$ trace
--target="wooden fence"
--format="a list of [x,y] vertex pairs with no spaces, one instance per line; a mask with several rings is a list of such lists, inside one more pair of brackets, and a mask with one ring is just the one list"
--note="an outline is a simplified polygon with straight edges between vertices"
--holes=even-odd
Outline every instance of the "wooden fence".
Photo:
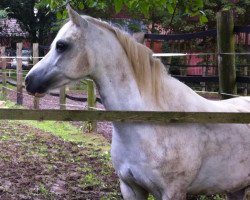
[[153,123],[212,123],[243,123],[250,124],[250,113],[231,113],[223,112],[225,113],[213,112],[162,112],[140,111],[94,111],[62,110],[38,110],[16,109],[0,109],[0,120],[38,120],[73,121],[104,121],[127,122],[145,122],[145,121]]
[[[240,56],[245,55],[249,57],[245,59],[245,62],[250,62],[249,53],[250,41],[249,37],[250,31],[250,26],[246,26],[242,27],[233,25],[233,14],[229,11],[222,11],[217,14],[217,29],[194,33],[180,34],[169,34],[165,35],[153,34],[145,34],[145,39],[152,41],[161,41],[163,45],[166,40],[169,52],[176,52],[180,53],[184,51],[188,52],[193,49],[201,43],[209,39],[207,49],[209,49],[210,53],[197,54],[197,56],[203,56],[203,66],[199,65],[193,67],[197,67],[202,68],[202,76],[186,76],[188,64],[186,65],[187,58],[194,56],[192,53],[188,55],[183,59],[179,58],[179,61],[183,60],[183,62],[179,63],[180,73],[181,74],[175,77],[186,82],[199,82],[204,87],[206,82],[207,83],[216,81],[219,85],[219,89],[221,94],[236,94],[236,82],[241,84],[242,89],[243,87],[243,95],[247,95],[250,90],[249,84],[250,82],[250,70],[249,68],[250,64],[244,63],[240,64],[241,69],[236,74],[236,55]],[[236,52],[236,44],[240,47],[244,46],[247,49],[246,52]],[[166,63],[168,65],[175,68],[176,64],[172,64],[172,58],[168,57]],[[212,77],[207,70],[212,68],[213,68]],[[217,48],[210,44],[214,44],[217,39]],[[216,71],[219,75],[217,78],[214,73]],[[242,42],[244,45],[240,46],[238,45]],[[223,95],[223,99],[229,96]],[[208,59],[212,56],[212,60]],[[213,70],[218,66],[217,70]],[[193,41],[193,46],[191,41]]]

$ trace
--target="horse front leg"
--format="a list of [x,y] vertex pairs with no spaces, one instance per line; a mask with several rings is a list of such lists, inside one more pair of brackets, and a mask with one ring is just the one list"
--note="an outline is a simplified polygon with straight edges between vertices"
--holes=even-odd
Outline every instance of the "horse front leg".
[[226,200],[244,200],[244,190],[240,190],[242,191],[233,192],[235,193],[230,193],[226,194]]
[[[134,183],[130,183],[128,184],[120,179],[120,184],[122,195],[124,199],[125,200],[147,200],[149,195],[149,192],[145,190],[145,189]],[[182,190],[177,190],[175,191],[170,191],[172,192],[165,191],[161,194],[154,194],[157,195],[153,197],[158,200],[186,200],[186,192],[185,192]],[[152,192],[154,192],[153,190]]]
[[247,187],[247,188],[231,193],[227,193],[226,196],[227,198],[225,199],[230,200],[250,200],[250,187]]
[[120,178],[120,186],[122,195],[124,199],[125,200],[147,200],[148,196],[148,192],[147,191],[136,184],[128,184],[122,180]]
[[186,193],[180,192],[178,192],[172,195],[169,195],[165,193],[162,197],[162,199],[160,200],[186,200]]

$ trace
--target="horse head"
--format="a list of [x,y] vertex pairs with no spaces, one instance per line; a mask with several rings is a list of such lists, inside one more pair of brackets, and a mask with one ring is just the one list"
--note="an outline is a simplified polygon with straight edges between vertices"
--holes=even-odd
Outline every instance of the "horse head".
[[68,83],[72,81],[78,80],[91,74],[96,62],[93,54],[97,54],[96,53],[95,49],[99,49],[94,46],[97,37],[93,33],[92,29],[93,29],[88,21],[82,17],[69,6],[67,7],[70,20],[61,28],[56,37],[52,43],[50,50],[44,58],[33,67],[27,75],[25,79],[26,88],[29,93],[36,96],[40,96],[46,93],[50,89],[57,88]]

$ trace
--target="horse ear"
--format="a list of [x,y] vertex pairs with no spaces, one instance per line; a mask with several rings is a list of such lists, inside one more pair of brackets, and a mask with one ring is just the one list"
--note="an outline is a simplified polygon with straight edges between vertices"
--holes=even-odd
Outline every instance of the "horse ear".
[[79,26],[84,26],[82,27],[87,28],[88,24],[87,20],[81,17],[76,11],[72,9],[70,5],[68,3],[67,8],[70,20],[76,25]]

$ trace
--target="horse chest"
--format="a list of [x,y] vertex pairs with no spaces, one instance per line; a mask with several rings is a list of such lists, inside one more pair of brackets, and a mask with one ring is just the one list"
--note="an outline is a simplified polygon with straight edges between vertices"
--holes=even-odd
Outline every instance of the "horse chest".
[[113,165],[120,179],[127,184],[132,186],[134,184],[142,186],[142,187],[154,192],[158,197],[161,193],[161,185],[163,185],[158,183],[164,182],[163,176],[162,178],[161,173],[158,169],[153,169],[151,161],[146,158],[145,152],[141,151],[139,146],[135,146],[131,144],[130,145],[126,145],[119,143],[114,142],[112,145],[112,159]]
[[[145,143],[145,139],[141,136],[150,134],[148,128],[144,128],[140,126],[135,126],[131,124],[127,126],[119,125],[115,124],[114,129],[112,141],[112,147],[111,151],[112,155],[112,161],[115,168],[118,173],[123,177],[127,179],[136,179],[137,175],[135,174],[141,174],[141,178],[145,174],[149,174],[152,169],[152,164],[153,160],[149,158],[148,152],[150,152],[145,150],[150,147],[148,143]],[[156,150],[160,151],[160,147]],[[153,138],[150,139],[153,140]]]
[[[196,168],[200,168],[196,160],[197,155],[194,155],[195,158],[191,164],[189,162],[190,158],[187,146],[186,147],[181,144],[178,139],[167,137],[166,127],[151,126],[145,127],[139,125],[137,126],[131,126],[127,127],[119,126],[115,126],[115,130],[113,134],[112,145],[112,158],[113,164],[119,176],[122,180],[131,181],[144,185],[148,188],[163,188],[167,182],[172,181],[174,176],[186,176],[187,179],[192,179],[196,172]],[[194,145],[191,141],[189,145]],[[187,166],[193,169],[187,169]],[[192,172],[185,173],[190,170]],[[178,136],[178,133],[174,134]]]

